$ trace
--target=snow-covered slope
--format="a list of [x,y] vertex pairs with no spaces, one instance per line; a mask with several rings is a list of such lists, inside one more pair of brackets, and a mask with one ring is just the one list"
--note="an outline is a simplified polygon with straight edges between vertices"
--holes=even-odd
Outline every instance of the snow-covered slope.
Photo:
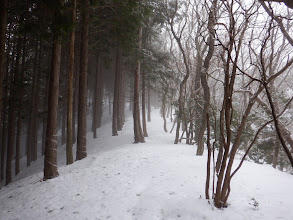
[[[20,219],[24,220],[37,219],[113,219],[117,220],[132,219],[145,220],[168,219],[184,219],[188,220],[201,219],[229,219],[233,220],[248,219],[293,219],[293,176],[277,171],[267,165],[260,165],[249,162],[245,162],[242,168],[232,181],[231,193],[229,201],[230,205],[227,209],[219,210],[213,207],[212,202],[204,199],[204,191],[206,167],[206,156],[197,158],[195,146],[188,146],[184,144],[173,145],[174,134],[163,133],[163,123],[159,115],[154,113],[152,122],[148,124],[149,136],[144,144],[133,144],[132,118],[127,121],[123,131],[119,133],[119,137],[111,137],[111,124],[103,126],[98,132],[99,138],[92,140],[92,134],[88,133],[88,157],[69,166],[63,165],[59,167],[60,177],[46,181],[41,181],[42,173],[32,174],[25,178],[16,181],[0,190],[0,219]],[[40,165],[39,170],[42,170],[42,159],[32,166]],[[65,154],[63,153],[64,158],[59,157],[60,164],[64,164]],[[25,170],[21,176],[28,175],[29,171]],[[258,208],[254,206],[255,201],[259,203]]]

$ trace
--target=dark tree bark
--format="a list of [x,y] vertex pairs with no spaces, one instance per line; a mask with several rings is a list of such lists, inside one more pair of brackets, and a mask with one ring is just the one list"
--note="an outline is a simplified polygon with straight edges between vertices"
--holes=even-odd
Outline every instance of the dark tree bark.
[[34,142],[35,136],[34,132],[35,108],[35,103],[34,101],[36,90],[37,72],[37,56],[38,46],[38,42],[36,39],[34,51],[35,50],[33,70],[33,79],[32,84],[31,99],[31,103],[29,115],[29,119],[27,131],[27,166],[30,166],[33,159],[34,160],[35,159],[34,154]]
[[207,146],[208,150],[207,167],[207,171],[206,184],[205,191],[206,199],[209,199],[209,193],[210,177],[210,171],[211,157],[211,153],[212,151],[210,141],[210,122],[209,115],[207,112],[206,116],[207,120],[206,119],[207,123]]
[[96,131],[98,123],[98,110],[99,94],[98,95],[99,89],[98,90],[99,84],[99,55],[97,55],[96,62],[95,82],[94,85],[93,108],[93,119],[92,123],[93,135],[94,138],[97,138],[97,133]]
[[[72,136],[73,144],[76,143],[76,120],[78,105],[78,90],[79,84],[78,73],[78,69],[80,69],[76,67],[75,77],[74,76],[75,80],[74,91],[73,106],[72,123]],[[79,64],[77,62],[77,64],[76,66]]]
[[4,71],[5,51],[6,31],[7,29],[7,19],[8,15],[7,11],[8,5],[8,0],[1,0],[0,5],[0,126],[1,124],[1,119],[2,95],[3,97],[2,91],[3,85]]
[[44,93],[44,97],[43,112],[43,118],[42,127],[43,125],[42,132],[42,157],[45,153],[45,151],[46,135],[47,124],[48,108],[48,102],[47,100],[49,92],[49,86],[50,74],[47,74],[46,79],[46,84]]
[[79,88],[79,92],[78,115],[78,126],[77,143],[77,147],[76,160],[81,160],[87,156],[86,145],[86,141],[87,125],[86,121],[87,109],[87,78],[88,56],[88,41],[89,19],[89,0],[82,0],[82,22],[81,43],[80,66]]
[[40,91],[41,71],[41,67],[42,47],[42,43],[40,40],[39,52],[38,57],[38,61],[36,74],[36,87],[33,96],[33,109],[32,111],[33,115],[32,129],[33,133],[32,138],[32,150],[33,148],[32,160],[35,161],[37,160],[38,144],[38,137],[39,117],[39,95]]
[[[54,34],[53,43],[53,50],[52,55],[51,70],[49,86],[48,103],[48,117],[46,133],[45,155],[44,162],[44,180],[53,178],[59,175],[57,167],[57,117],[58,107],[59,85],[60,68],[61,56],[61,35],[55,30]],[[61,9],[61,5],[65,2],[63,0],[59,0],[60,8],[56,9],[55,13],[54,22],[57,22],[57,17],[62,13]]]
[[11,164],[14,150],[15,146],[15,136],[16,124],[17,110],[19,94],[19,90],[17,87],[17,83],[19,80],[19,64],[21,53],[22,46],[21,41],[21,37],[18,37],[17,43],[15,64],[14,73],[10,73],[12,74],[12,78],[10,90],[10,102],[9,106],[8,127],[8,139],[7,148],[6,179],[6,185],[10,183],[12,179],[12,169]]
[[9,32],[9,36],[7,42],[7,49],[6,54],[5,52],[7,58],[6,63],[5,74],[3,77],[5,76],[6,80],[6,84],[2,86],[4,86],[4,93],[1,101],[3,106],[1,106],[3,110],[2,123],[2,138],[1,143],[2,147],[1,152],[1,182],[4,180],[5,176],[5,161],[7,153],[7,146],[8,126],[8,111],[7,113],[8,107],[9,88],[9,84],[10,78],[8,72],[9,74],[9,68],[10,58],[9,54],[11,49],[11,45],[10,38],[11,40],[11,35]]
[[142,117],[143,127],[143,131],[144,137],[148,137],[146,122],[146,93],[145,95],[146,85],[145,72],[143,69],[142,74]]
[[[134,91],[134,104],[133,111],[134,131],[134,142],[137,143],[143,143],[144,141],[144,136],[142,131],[140,119],[139,99],[139,95],[140,75],[140,71],[141,63],[139,59],[137,60],[137,64],[135,72]],[[138,42],[138,49],[141,50],[142,38],[142,28],[139,29]]]
[[76,20],[76,8],[77,0],[72,0],[72,21],[74,25],[73,26],[71,30],[70,36],[69,49],[68,71],[68,79],[67,83],[68,88],[67,93],[67,131],[66,152],[66,156],[67,160],[66,161],[67,165],[73,163],[73,153],[72,149],[73,145],[73,124],[73,98],[74,100],[73,93],[73,86],[74,78],[73,80],[74,68],[74,64],[75,34],[75,25],[74,27]]
[[118,94],[119,94],[118,103],[118,114],[117,127],[118,131],[121,131],[123,127],[124,123],[124,110],[125,106],[124,93],[124,76],[122,66],[122,53],[120,48],[119,58],[120,62],[119,85],[119,89]]
[[280,146],[280,142],[278,138],[278,137],[277,135],[275,142],[274,152],[273,159],[273,167],[276,168],[277,166],[278,159],[279,155]]
[[112,136],[118,136],[118,124],[119,106],[119,92],[120,82],[121,64],[121,59],[120,61],[121,56],[120,53],[121,53],[119,45],[118,45],[116,49],[116,56],[115,75],[114,92],[113,105],[112,124]]
[[168,132],[167,128],[166,113],[166,108],[167,96],[169,87],[166,81],[165,86],[163,84],[163,89],[162,93],[163,91],[162,102],[162,115],[164,123],[164,131],[167,132]]
[[24,36],[22,44],[23,45],[22,52],[22,66],[21,73],[18,84],[21,86],[19,96],[19,102],[17,116],[17,126],[16,145],[15,165],[15,175],[17,175],[19,173],[20,169],[20,139],[23,125],[23,121],[22,119],[23,115],[22,110],[23,110],[23,106],[22,104],[24,96],[25,90],[25,88],[23,84],[24,78],[25,70],[26,46],[26,36]]
[[64,145],[66,142],[66,130],[67,114],[67,98],[65,94],[67,90],[67,86],[64,87],[66,87],[65,89],[63,98],[62,103],[63,107],[62,108],[62,126],[61,131],[62,129],[61,136],[61,145]]
[[97,102],[97,127],[100,128],[101,126],[102,121],[103,107],[103,93],[104,95],[103,88],[103,72],[100,63],[102,62],[99,62],[98,69],[98,84],[97,93],[98,97]]
[[148,79],[147,91],[148,101],[148,106],[147,121],[150,122],[151,122],[151,104],[150,89],[150,80]]

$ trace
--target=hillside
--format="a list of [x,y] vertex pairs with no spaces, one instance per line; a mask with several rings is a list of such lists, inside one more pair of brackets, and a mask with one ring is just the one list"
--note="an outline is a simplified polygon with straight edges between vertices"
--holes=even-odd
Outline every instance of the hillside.
[[[59,177],[48,181],[41,181],[42,172],[33,174],[34,170],[24,170],[19,176],[29,175],[28,177],[17,180],[0,190],[0,219],[23,219],[113,219],[117,220],[130,219],[148,220],[165,219],[229,219],[233,220],[248,219],[293,219],[293,212],[291,208],[293,201],[293,176],[274,170],[270,165],[260,165],[249,162],[245,162],[239,173],[232,179],[231,194],[229,201],[230,206],[222,211],[213,207],[212,203],[204,199],[204,191],[206,167],[206,156],[196,157],[196,147],[183,144],[173,145],[174,134],[164,133],[162,120],[156,111],[152,116],[152,122],[148,124],[149,136],[144,144],[133,144],[132,118],[128,118],[123,131],[116,137],[111,137],[111,124],[105,125],[98,130],[98,139],[93,139],[92,134],[88,132],[88,157],[69,166],[61,165],[59,169]],[[59,155],[64,155],[64,145],[59,150]],[[39,159],[39,170],[43,169],[42,159]],[[65,156],[59,160],[59,164],[64,164]],[[259,205],[254,206],[255,200]]]

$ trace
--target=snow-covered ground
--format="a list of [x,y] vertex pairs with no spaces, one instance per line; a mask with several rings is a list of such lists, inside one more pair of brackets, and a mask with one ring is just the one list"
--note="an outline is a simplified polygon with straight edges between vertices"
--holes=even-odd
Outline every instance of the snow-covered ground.
[[[93,140],[91,132],[88,136],[88,157],[69,166],[65,166],[65,151],[63,145],[59,150],[59,177],[48,181],[42,181],[42,158],[20,174],[14,182],[0,190],[0,220],[17,219],[25,220],[38,219],[60,219],[64,220],[81,219],[110,219],[121,220],[136,219],[140,220],[173,219],[183,219],[187,220],[204,219],[216,220],[227,219],[235,220],[248,219],[289,219],[293,219],[293,176],[276,170],[268,165],[260,165],[250,162],[246,162],[232,181],[231,192],[229,202],[230,206],[226,209],[220,210],[213,207],[212,201],[208,202],[204,197],[204,191],[206,172],[206,156],[200,157],[196,156],[196,147],[183,144],[173,145],[174,134],[164,133],[163,128],[163,121],[155,111],[152,116],[152,122],[147,124],[149,136],[144,144],[133,144],[132,118],[128,119],[123,130],[118,137],[111,137],[111,124],[104,125],[98,132],[98,138]],[[253,206],[256,200],[258,207]],[[34,173],[37,169],[40,173]]]

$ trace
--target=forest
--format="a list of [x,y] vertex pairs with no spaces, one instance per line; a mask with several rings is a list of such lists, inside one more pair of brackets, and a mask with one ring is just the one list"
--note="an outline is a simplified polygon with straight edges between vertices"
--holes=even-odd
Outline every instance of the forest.
[[166,133],[173,146],[179,149],[187,145],[196,152],[193,160],[202,160],[204,184],[200,186],[211,206],[217,209],[229,208],[229,197],[233,190],[233,176],[241,176],[241,169],[247,161],[269,166],[288,175],[293,175],[293,111],[292,107],[293,93],[292,81],[293,61],[293,2],[289,0],[143,0],[0,0],[0,133],[1,177],[0,192],[14,182],[18,175],[43,161],[41,183],[64,176],[64,172],[59,173],[59,153],[62,148],[66,166],[72,166],[78,161],[89,158],[88,143],[106,137],[100,136],[99,129],[104,129],[105,124],[111,124],[111,136],[123,136],[128,128],[127,120],[131,120],[131,144],[144,148],[144,144],[151,144],[150,124],[157,111],[162,122],[159,126],[162,134]]

